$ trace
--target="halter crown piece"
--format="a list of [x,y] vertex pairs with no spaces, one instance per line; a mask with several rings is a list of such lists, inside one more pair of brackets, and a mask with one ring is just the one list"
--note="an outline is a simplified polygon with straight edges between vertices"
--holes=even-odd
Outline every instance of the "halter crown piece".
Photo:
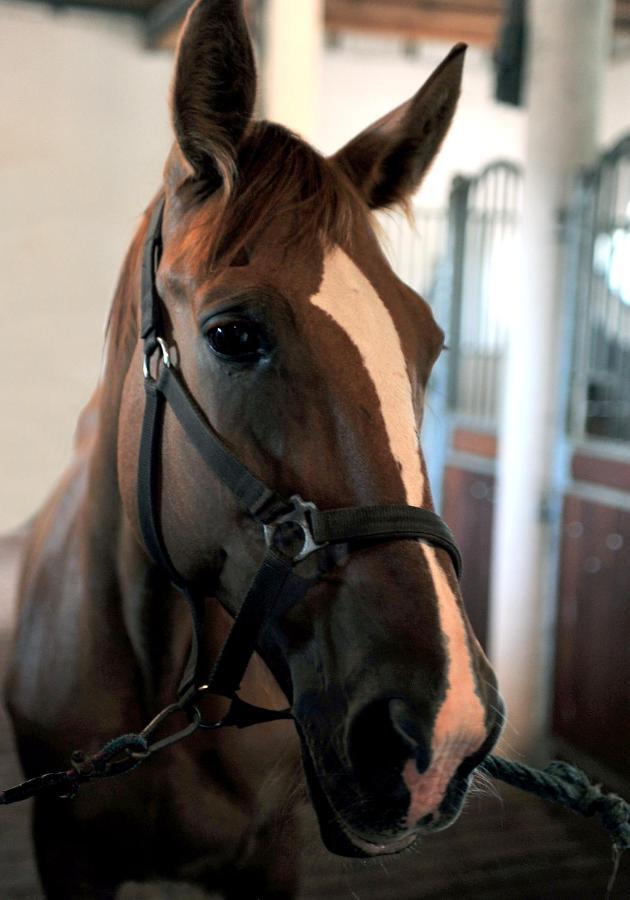
[[[73,753],[70,769],[39,776],[0,793],[0,805],[16,802],[46,791],[62,797],[74,797],[82,782],[128,772],[154,753],[189,736],[198,729],[214,730],[229,726],[244,727],[275,720],[292,718],[291,710],[267,710],[248,703],[238,696],[239,686],[253,652],[258,649],[289,699],[292,687],[286,665],[265,638],[264,632],[273,615],[300,602],[317,579],[300,577],[294,569],[306,557],[328,545],[404,539],[422,540],[448,553],[459,579],[462,566],[461,555],[449,528],[438,515],[428,509],[405,505],[364,506],[323,511],[296,495],[286,499],[267,486],[227,449],[186,387],[171,358],[161,329],[161,299],[156,287],[156,274],[162,252],[162,222],[165,202],[162,196],[153,209],[145,242],[142,266],[141,327],[144,355],[145,406],[140,445],[137,488],[139,523],[147,551],[189,603],[193,625],[190,652],[174,703],[162,709],[141,732],[116,737],[95,754]],[[235,620],[208,678],[199,653],[205,617],[206,592],[182,578],[171,560],[160,528],[158,478],[164,409],[167,402],[202,460],[234,495],[235,499],[260,527],[267,552],[238,610],[229,610]],[[541,771],[489,755],[482,765],[490,775],[589,816],[598,815],[613,838],[617,869],[619,852],[630,847],[630,807],[620,796],[604,794],[577,768],[558,762]],[[219,722],[205,723],[197,703],[205,693],[223,696],[231,702],[227,713]],[[178,712],[189,719],[185,727],[166,736],[157,737],[165,722]],[[154,377],[151,371],[154,355],[159,354]]]

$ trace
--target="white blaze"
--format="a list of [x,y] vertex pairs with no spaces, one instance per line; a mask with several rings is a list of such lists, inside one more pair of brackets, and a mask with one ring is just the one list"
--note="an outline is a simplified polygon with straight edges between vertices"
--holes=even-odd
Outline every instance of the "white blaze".
[[[399,467],[408,505],[423,506],[424,479],[420,460],[412,391],[400,338],[389,311],[369,281],[343,250],[335,247],[325,259],[323,277],[318,293],[311,298],[313,304],[328,314],[345,333],[358,350],[377,394],[391,452]],[[432,762],[428,772],[421,775],[410,760],[406,765],[403,775],[412,799],[408,817],[410,826],[439,805],[446,785],[463,759],[479,747],[485,736],[485,712],[476,691],[469,648],[462,615],[455,595],[432,547],[418,543],[418,549],[425,559],[436,591],[441,628],[446,637],[449,662],[447,692],[436,719],[432,741]]]
[[408,504],[422,506],[424,481],[420,461],[411,388],[399,335],[389,312],[371,284],[343,250],[335,248],[325,260],[323,277],[318,293],[311,298],[312,303],[327,313],[346,333],[359,352],[378,396],[392,455],[399,466]]

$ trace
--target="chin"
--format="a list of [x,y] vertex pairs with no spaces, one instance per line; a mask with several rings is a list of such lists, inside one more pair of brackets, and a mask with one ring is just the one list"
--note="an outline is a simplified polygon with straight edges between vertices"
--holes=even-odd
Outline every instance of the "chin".
[[[424,836],[446,829],[455,822],[461,812],[471,776],[455,776],[449,784],[439,808],[436,813],[426,816],[411,828],[404,823],[404,811],[406,804],[405,790],[400,791],[398,796],[389,803],[382,796],[377,802],[382,806],[394,808],[396,816],[395,822],[401,823],[397,828],[395,823],[386,827],[370,825],[366,822],[350,821],[339,812],[324,786],[325,780],[320,777],[307,746],[302,742],[303,765],[311,801],[317,816],[322,842],[328,851],[339,856],[364,859],[396,854],[408,850]],[[364,807],[376,808],[377,801],[365,802]]]

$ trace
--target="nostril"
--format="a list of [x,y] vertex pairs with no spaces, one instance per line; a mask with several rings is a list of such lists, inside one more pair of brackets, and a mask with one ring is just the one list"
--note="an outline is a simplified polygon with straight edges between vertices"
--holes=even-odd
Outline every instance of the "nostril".
[[409,706],[402,699],[394,699],[389,701],[389,714],[394,730],[407,745],[416,762],[418,772],[422,773],[428,769],[431,761],[430,742],[430,734],[426,734],[428,730],[419,719],[417,715],[414,716]]
[[356,715],[351,725],[348,738],[348,752],[352,766],[359,777],[370,784],[378,783],[382,788],[387,788],[386,782],[392,778],[392,785],[400,779],[401,771],[410,758],[414,758],[419,772],[424,772],[430,765],[430,729],[423,725],[422,719],[400,698],[386,698],[369,703]]

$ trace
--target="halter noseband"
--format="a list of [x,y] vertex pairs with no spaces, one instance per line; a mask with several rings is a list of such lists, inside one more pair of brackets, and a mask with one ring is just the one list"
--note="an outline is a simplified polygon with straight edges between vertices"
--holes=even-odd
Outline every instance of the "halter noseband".
[[[142,262],[141,333],[144,349],[144,379],[146,398],[139,454],[138,483],[138,510],[141,531],[148,553],[189,601],[193,622],[193,638],[188,662],[179,688],[177,708],[188,708],[198,727],[244,726],[280,718],[291,718],[290,710],[272,711],[249,705],[236,695],[251,655],[260,647],[265,627],[279,605],[285,610],[301,600],[316,579],[306,579],[295,573],[296,564],[328,544],[416,538],[448,552],[458,578],[461,573],[461,556],[451,532],[441,518],[429,509],[405,505],[369,506],[323,510],[295,495],[286,499],[267,486],[227,449],[186,387],[169,354],[162,333],[161,299],[157,290],[156,275],[162,252],[163,197],[155,205],[149,224]],[[268,551],[247,592],[209,678],[204,677],[199,653],[204,622],[205,594],[181,576],[171,560],[161,530],[158,510],[160,487],[158,475],[164,409],[167,402],[205,464],[233,494],[238,503],[259,524]],[[206,726],[194,704],[203,692],[220,695],[231,700],[230,712],[218,723]],[[292,689],[285,665],[267,644],[262,655],[289,697]],[[151,373],[152,358],[159,351],[155,378]]]

